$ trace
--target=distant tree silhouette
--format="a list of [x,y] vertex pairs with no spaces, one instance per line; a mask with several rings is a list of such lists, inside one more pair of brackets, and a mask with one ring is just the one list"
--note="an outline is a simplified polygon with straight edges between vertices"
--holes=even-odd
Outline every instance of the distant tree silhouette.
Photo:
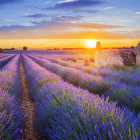
[[3,52],[3,50],[4,49],[0,48],[0,52]]
[[28,47],[24,46],[23,49],[23,51],[27,51],[28,49]]
[[15,48],[11,48],[11,50],[15,50]]
[[132,46],[130,48],[132,49],[136,47]]

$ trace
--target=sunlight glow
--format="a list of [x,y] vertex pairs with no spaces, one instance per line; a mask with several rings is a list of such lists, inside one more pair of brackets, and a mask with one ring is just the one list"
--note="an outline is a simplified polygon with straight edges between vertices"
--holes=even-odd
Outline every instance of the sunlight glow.
[[90,48],[96,48],[96,45],[97,41],[95,40],[86,40],[86,45]]

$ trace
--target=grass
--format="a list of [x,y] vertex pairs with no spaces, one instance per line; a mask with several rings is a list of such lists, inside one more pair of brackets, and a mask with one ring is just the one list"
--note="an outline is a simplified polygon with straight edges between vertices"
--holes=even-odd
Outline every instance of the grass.
[[135,72],[140,69],[140,66],[120,66],[115,65],[107,67],[112,70],[123,72],[127,73],[131,73]]

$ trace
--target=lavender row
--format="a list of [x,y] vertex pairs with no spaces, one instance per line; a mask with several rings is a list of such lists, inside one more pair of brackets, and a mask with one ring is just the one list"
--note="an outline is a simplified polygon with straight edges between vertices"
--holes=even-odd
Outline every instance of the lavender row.
[[72,85],[65,82],[58,76],[48,71],[41,67],[29,58],[24,55],[23,60],[27,78],[30,85],[31,94],[37,106],[36,109],[36,117],[34,123],[35,127],[39,134],[41,134],[44,138],[48,137],[51,139],[82,139],[105,139],[103,140],[112,139],[139,139],[140,137],[139,130],[140,132],[140,124],[139,126],[140,118],[140,114],[136,117],[134,117],[134,114],[128,110],[126,108],[122,109],[116,106],[116,103],[110,102],[110,103],[106,100],[96,95],[90,94],[88,91],[77,88]]
[[[75,62],[77,62],[81,65],[88,66],[90,65],[91,67],[95,67],[94,63],[91,62],[94,62],[94,57],[93,55],[89,57],[89,55],[84,58],[84,56],[80,57],[80,56],[81,55],[77,56],[77,58],[73,56],[73,57],[70,58],[72,59],[66,59],[69,57],[65,55],[64,56],[62,55],[61,57],[54,55],[52,57],[48,57],[48,55],[41,55],[41,57],[48,58],[55,58],[60,59],[66,61],[68,61],[72,63],[73,62],[76,64]],[[140,71],[139,68],[140,67],[135,66],[137,67],[131,66],[122,66],[124,67],[117,66],[113,65],[115,66],[109,66],[108,68],[114,71],[114,72],[121,71],[119,72],[130,73],[134,73],[138,71]],[[82,61],[83,60],[85,61]]]
[[106,96],[106,97],[109,96],[111,100],[114,100],[118,102],[118,104],[123,105],[129,106],[130,108],[135,109],[139,111],[140,109],[140,103],[139,92],[140,88],[138,84],[138,86],[131,86],[133,85],[123,83],[119,80],[115,78],[105,77],[95,75],[91,75],[75,69],[67,67],[64,67],[55,63],[53,63],[47,60],[41,59],[34,57],[30,57],[42,66],[54,73],[55,73],[61,76],[62,78],[70,83],[74,84],[74,85],[83,88],[81,89],[85,89],[93,93],[94,93]]
[[31,58],[38,63],[44,67],[52,72],[57,74],[61,76],[62,78],[71,83],[75,85],[76,86],[80,86],[81,88],[86,89],[93,93],[102,93],[109,88],[109,84],[110,85],[112,81],[110,81],[110,78],[107,84],[105,79],[104,81],[103,77],[99,76],[90,75],[86,73],[84,73],[78,70],[68,67],[64,67],[58,64],[54,63],[52,63],[52,62],[48,60],[42,59],[35,57],[32,56]]
[[22,110],[19,103],[21,95],[20,96],[21,90],[20,78],[19,61],[19,55],[17,55],[7,64],[1,69],[0,74],[0,139],[22,139],[23,137],[23,135],[21,133],[21,126],[24,122],[23,118],[24,119]]
[[[135,85],[139,85],[140,83],[140,70],[133,73],[130,73],[130,74],[118,71],[113,71],[107,68],[100,68],[100,69],[88,67],[86,66],[81,66],[80,64],[76,64],[65,61],[59,59],[53,58],[48,58],[46,59],[51,61],[51,62],[59,64],[65,67],[69,67],[77,69],[92,75],[97,75],[105,77],[112,77],[116,79],[116,80],[120,80],[121,82],[130,84]],[[42,59],[42,56],[41,57]]]
[[[93,75],[99,75],[105,77],[114,77],[117,82],[110,87],[111,88],[104,93],[107,95],[108,95],[115,100],[116,98],[118,102],[123,105],[124,103],[129,106],[131,107],[131,106],[135,108],[136,109],[140,110],[140,96],[139,92],[140,88],[139,86],[140,82],[140,70],[137,70],[136,72],[129,74],[127,74],[123,72],[112,71],[112,70],[105,68],[100,69],[87,67],[69,63],[69,62],[62,61],[55,59],[51,59],[47,58],[50,60],[55,63],[57,63],[63,66],[75,68],[85,72],[89,73]],[[118,100],[119,98],[119,102]]]
[[4,54],[0,54],[0,59],[6,57],[10,55]]
[[[74,55],[67,54],[63,55],[65,54],[58,55],[54,55],[56,54],[50,55],[50,56],[46,54],[42,54],[40,55],[40,53],[39,53],[35,55],[38,56],[42,56],[42,57],[47,58],[53,58],[62,59],[60,60],[75,62],[80,61],[84,61],[86,59],[90,61],[90,62],[94,62],[94,56],[92,55],[88,55],[90,54],[85,55],[81,54],[82,55],[78,54],[80,55],[74,54],[76,55],[72,54]],[[36,54],[32,54],[34,55]]]
[[0,59],[0,68],[11,60],[14,56],[15,55],[11,55],[1,58]]

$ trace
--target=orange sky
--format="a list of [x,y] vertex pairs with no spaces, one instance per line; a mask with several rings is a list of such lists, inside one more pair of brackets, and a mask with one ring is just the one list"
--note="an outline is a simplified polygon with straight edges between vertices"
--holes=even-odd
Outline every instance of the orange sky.
[[101,41],[102,47],[125,47],[136,46],[140,40],[140,23],[139,25],[140,17],[140,11],[139,7],[140,3],[140,0],[127,0],[127,2],[124,0],[67,0],[6,0],[2,0],[0,3],[1,7],[0,12],[0,48],[13,48],[11,47],[20,48],[27,45],[29,49],[30,48],[44,49],[51,48],[70,48],[87,47],[86,39],[91,39]]
[[103,24],[91,23],[82,23],[76,24],[78,23],[74,24],[62,24],[56,27],[52,27],[46,28],[48,27],[42,27],[26,29],[13,29],[9,31],[4,31],[0,33],[0,48],[13,48],[11,47],[19,48],[25,46],[27,46],[32,49],[33,48],[39,49],[56,48],[70,48],[87,47],[86,42],[87,39],[91,39],[93,40],[100,41],[102,45],[102,47],[108,48],[117,47],[125,47],[136,46],[140,40],[139,39],[139,35],[138,37],[135,30],[129,31],[117,31],[124,26],[112,25]]
[[[32,48],[39,49],[56,48],[70,48],[87,47],[86,40],[87,39],[2,39],[1,38],[0,43],[1,48],[13,48],[11,47],[19,48],[23,46],[27,46],[32,49]],[[139,40],[137,39],[131,39],[113,40],[107,39],[109,40],[102,39],[98,39],[95,41],[101,41],[102,47],[125,47],[136,46]]]

